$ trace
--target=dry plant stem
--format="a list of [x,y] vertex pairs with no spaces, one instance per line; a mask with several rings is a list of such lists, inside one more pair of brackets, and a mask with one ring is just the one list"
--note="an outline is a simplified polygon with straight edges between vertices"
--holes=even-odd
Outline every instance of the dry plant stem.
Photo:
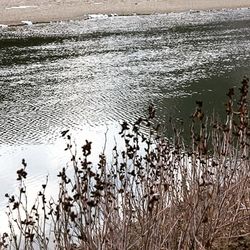
[[[173,129],[173,140],[168,139],[161,135],[161,126],[155,122],[155,108],[150,104],[148,116],[137,120],[134,124],[122,123],[120,135],[123,140],[120,146],[116,144],[112,152],[106,152],[107,136],[106,131],[104,147],[99,156],[99,163],[93,164],[89,159],[92,148],[91,142],[86,140],[80,151],[72,140],[68,130],[62,132],[67,145],[65,150],[69,152],[71,160],[67,167],[59,171],[59,192],[56,200],[48,199],[45,191],[47,180],[30,210],[28,196],[26,192],[25,179],[27,174],[25,170],[26,164],[24,160],[22,169],[17,171],[20,184],[20,191],[17,196],[6,195],[9,201],[9,222],[10,232],[8,245],[10,249],[33,249],[37,246],[41,249],[60,249],[113,250],[138,249],[153,250],[163,249],[196,250],[226,248],[239,237],[249,238],[250,232],[250,208],[249,151],[250,135],[247,98],[248,94],[248,79],[244,79],[241,85],[239,103],[235,104],[233,90],[229,90],[226,111],[227,116],[224,122],[209,118],[203,113],[201,100],[196,102],[197,106],[191,121],[191,137],[188,143],[182,139],[182,129],[170,124]],[[7,243],[6,236],[0,243],[0,248]],[[113,160],[107,160],[109,153]]]

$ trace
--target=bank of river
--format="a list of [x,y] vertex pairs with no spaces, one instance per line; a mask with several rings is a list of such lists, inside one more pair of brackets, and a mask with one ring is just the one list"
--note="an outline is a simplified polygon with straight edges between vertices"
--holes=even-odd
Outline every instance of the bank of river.
[[0,24],[9,25],[18,25],[22,23],[22,21],[30,21],[34,23],[41,22],[59,21],[66,20],[81,20],[88,17],[89,14],[104,14],[111,15],[115,14],[122,15],[131,15],[135,14],[140,15],[160,13],[165,13],[186,11],[193,10],[210,10],[230,8],[246,8],[250,7],[250,0],[237,0],[239,1],[231,0],[202,0],[204,1],[196,0],[124,0],[55,0],[1,0],[0,11]]

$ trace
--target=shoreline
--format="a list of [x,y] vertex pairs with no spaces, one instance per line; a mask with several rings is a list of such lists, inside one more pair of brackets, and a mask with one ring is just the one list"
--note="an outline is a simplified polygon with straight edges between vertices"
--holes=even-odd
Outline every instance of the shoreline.
[[246,8],[250,8],[250,0],[240,0],[236,2],[233,0],[229,0],[226,2],[219,0],[204,0],[202,3],[198,0],[137,0],[128,0],[130,1],[122,0],[85,0],[81,2],[78,0],[55,0],[57,1],[49,0],[1,0],[0,13],[0,27],[9,26],[25,25],[27,20],[31,23],[46,23],[56,21],[81,20],[88,18],[88,15],[97,14],[111,15],[116,14],[120,16],[125,16],[137,14],[138,15],[163,14],[173,12],[199,11],[229,9]]

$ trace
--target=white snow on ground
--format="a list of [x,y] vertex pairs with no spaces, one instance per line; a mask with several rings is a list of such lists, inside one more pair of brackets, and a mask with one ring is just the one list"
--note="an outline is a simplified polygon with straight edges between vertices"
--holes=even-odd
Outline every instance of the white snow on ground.
[[21,21],[22,24],[29,25],[29,26],[34,24],[32,22],[27,20],[28,21]]
[[2,24],[0,24],[0,28],[8,28],[8,25]]
[[34,5],[32,6],[16,6],[4,8],[8,10],[9,9],[23,9],[30,8],[34,8],[39,7]]

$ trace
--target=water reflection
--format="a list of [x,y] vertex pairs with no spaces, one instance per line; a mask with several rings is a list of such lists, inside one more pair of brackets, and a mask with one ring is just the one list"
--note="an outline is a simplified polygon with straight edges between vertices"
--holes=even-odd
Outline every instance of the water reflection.
[[[6,193],[13,194],[18,193],[19,183],[16,179],[17,177],[16,171],[23,167],[21,163],[24,158],[26,162],[28,175],[25,182],[27,186],[27,190],[30,204],[35,201],[36,197],[42,186],[46,181],[46,176],[48,176],[49,183],[46,192],[48,196],[57,199],[57,194],[59,178],[57,176],[58,172],[64,167],[66,167],[69,174],[73,169],[71,158],[71,153],[65,149],[68,142],[65,138],[61,138],[61,132],[53,143],[39,144],[34,144],[10,145],[2,144],[0,148],[0,159],[1,173],[0,177],[1,189],[0,193],[1,197],[0,202],[0,232],[6,230],[7,226],[7,218],[4,214],[7,198],[3,198]],[[85,144],[85,140],[92,141],[92,153],[88,159],[96,166],[99,160],[98,156],[101,152],[111,152],[115,144],[123,145],[123,139],[117,136],[120,130],[120,126],[117,124],[108,124],[94,127],[84,127],[80,130],[70,131],[69,134],[73,137],[72,143],[74,146],[74,153],[77,153],[77,157],[81,157],[81,146]],[[107,158],[108,162],[112,160],[112,155],[108,154]]]

